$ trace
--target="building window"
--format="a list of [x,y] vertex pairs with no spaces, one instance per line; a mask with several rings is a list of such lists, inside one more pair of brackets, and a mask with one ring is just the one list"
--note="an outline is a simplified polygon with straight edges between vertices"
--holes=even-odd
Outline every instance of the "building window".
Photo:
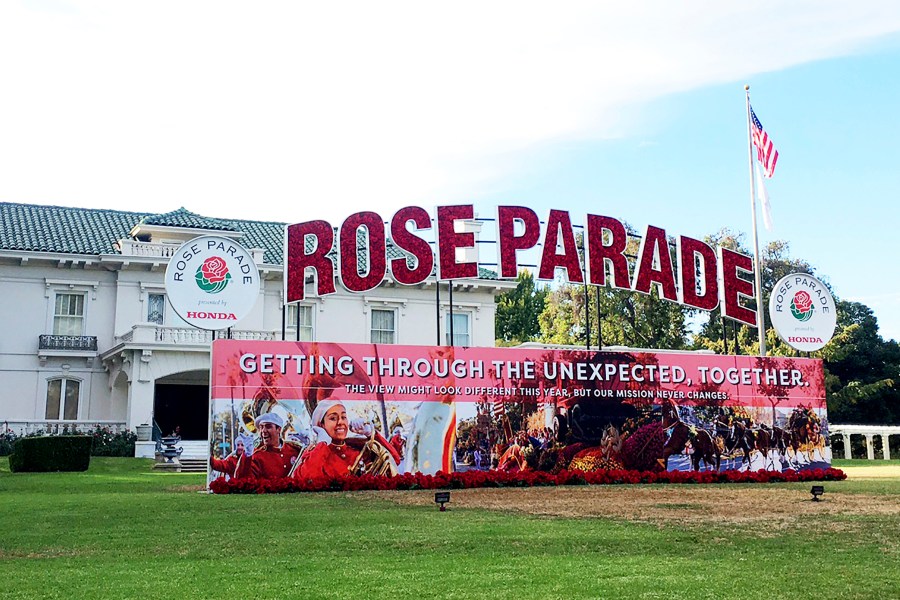
[[165,294],[149,294],[148,299],[147,322],[162,325],[164,324],[165,308]]
[[77,420],[78,416],[78,408],[80,392],[80,382],[73,379],[56,379],[48,381],[46,409],[45,418],[49,420]]
[[313,319],[314,313],[312,305],[292,304],[287,307],[286,328],[291,331],[294,335],[288,337],[294,338],[298,341],[314,341],[314,324]]
[[83,335],[84,329],[84,313],[85,295],[78,293],[56,293],[53,326],[53,335],[79,336]]
[[373,309],[371,311],[371,343],[391,344],[395,343],[396,331],[396,311],[389,309]]
[[[470,321],[468,313],[461,313],[456,312],[447,314],[446,339],[447,345],[470,347],[470,332],[469,327]],[[453,337],[451,341],[450,328],[451,318],[452,320]]]

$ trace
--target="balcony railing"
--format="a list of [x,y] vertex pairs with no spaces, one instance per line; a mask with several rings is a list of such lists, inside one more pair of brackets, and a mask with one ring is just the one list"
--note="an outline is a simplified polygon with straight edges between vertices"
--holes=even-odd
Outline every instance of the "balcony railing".
[[[141,324],[133,326],[132,330],[118,337],[119,342],[130,344],[160,344],[203,345],[208,344],[214,339],[222,339],[228,336],[226,331],[212,331],[190,328],[165,327],[152,324]],[[232,339],[252,341],[271,341],[280,339],[280,335],[273,331],[232,330]]]
[[[155,341],[159,342],[180,343],[208,343],[215,339],[223,339],[227,337],[226,331],[212,331],[188,328],[157,327],[155,333]],[[258,341],[269,341],[277,339],[274,332],[268,331],[258,331],[232,330],[232,339]]]
[[118,242],[121,253],[128,256],[135,256],[171,258],[180,245],[134,241],[136,240],[123,239]]
[[[148,242],[126,239],[122,239],[117,242],[120,251],[123,256],[130,256],[160,258],[169,258],[173,257],[180,246],[179,244],[171,244]],[[249,250],[254,260],[258,264],[262,264],[264,257],[264,249],[255,248]]]
[[39,336],[39,350],[90,351],[97,352],[97,336],[73,336],[44,334]]
[[89,433],[94,431],[98,428],[108,430],[114,433],[124,432],[126,428],[126,421],[102,420],[78,420],[74,421],[54,420],[9,420],[0,422],[1,433],[11,432],[19,436],[38,433],[53,434],[61,434],[67,432]]

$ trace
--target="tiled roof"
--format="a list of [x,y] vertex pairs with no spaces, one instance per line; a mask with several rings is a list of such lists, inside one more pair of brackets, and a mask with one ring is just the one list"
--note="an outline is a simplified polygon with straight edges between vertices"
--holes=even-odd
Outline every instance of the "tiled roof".
[[4,203],[0,203],[0,249],[40,252],[66,253],[96,255],[115,252],[114,241],[127,237],[130,230],[147,215],[132,212]]
[[129,238],[130,231],[138,224],[206,229],[217,231],[243,231],[241,242],[247,248],[265,248],[265,263],[281,265],[283,228],[282,223],[217,219],[206,218],[183,209],[163,214],[153,214],[111,210],[17,204],[0,202],[0,250],[13,250],[94,255],[118,253],[114,245],[117,240]]
[[230,223],[224,220],[220,219],[205,217],[189,211],[182,207],[172,212],[161,214],[148,216],[141,220],[141,224],[174,227],[180,227],[210,230],[229,231],[236,231],[235,227]]
[[[265,252],[264,261],[268,264],[282,264],[284,223],[202,217],[183,208],[168,213],[158,214],[109,210],[20,204],[0,202],[0,250],[10,250],[89,255],[114,254],[118,252],[114,245],[116,241],[128,238],[131,230],[139,224],[236,232],[244,232],[240,242],[247,248],[263,248]],[[388,260],[403,256],[403,252],[389,242]],[[496,274],[490,270],[479,269],[481,278],[496,279]],[[358,254],[361,269],[366,261]]]

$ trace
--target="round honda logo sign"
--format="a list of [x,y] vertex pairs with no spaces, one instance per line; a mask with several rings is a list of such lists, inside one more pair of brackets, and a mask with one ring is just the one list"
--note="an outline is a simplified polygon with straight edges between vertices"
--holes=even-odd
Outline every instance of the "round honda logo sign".
[[769,315],[777,334],[791,347],[800,351],[811,352],[821,349],[832,338],[836,325],[836,306],[830,291],[821,281],[807,274],[795,273],[784,277],[777,282],[770,297],[769,306]]
[[178,249],[168,264],[165,281],[167,295],[173,308],[182,319],[195,327],[211,330],[225,329],[232,326],[249,314],[255,304],[259,294],[260,283],[258,270],[252,256],[244,247],[230,239],[218,236],[201,236],[185,243]]

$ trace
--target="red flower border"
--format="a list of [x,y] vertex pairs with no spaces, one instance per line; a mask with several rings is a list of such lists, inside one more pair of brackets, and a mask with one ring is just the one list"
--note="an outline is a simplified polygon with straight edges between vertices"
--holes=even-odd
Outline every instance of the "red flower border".
[[798,471],[788,470],[783,472],[759,470],[755,472],[721,471],[684,471],[660,472],[625,470],[603,470],[591,472],[564,471],[554,474],[543,472],[522,472],[514,474],[494,471],[472,471],[448,474],[441,471],[434,475],[417,474],[403,474],[396,476],[349,475],[328,479],[308,479],[304,481],[287,478],[265,479],[217,479],[210,483],[209,489],[216,494],[244,494],[378,490],[457,489],[496,487],[520,487],[578,485],[657,484],[772,483],[819,481],[840,481],[846,479],[846,474],[837,468]]

